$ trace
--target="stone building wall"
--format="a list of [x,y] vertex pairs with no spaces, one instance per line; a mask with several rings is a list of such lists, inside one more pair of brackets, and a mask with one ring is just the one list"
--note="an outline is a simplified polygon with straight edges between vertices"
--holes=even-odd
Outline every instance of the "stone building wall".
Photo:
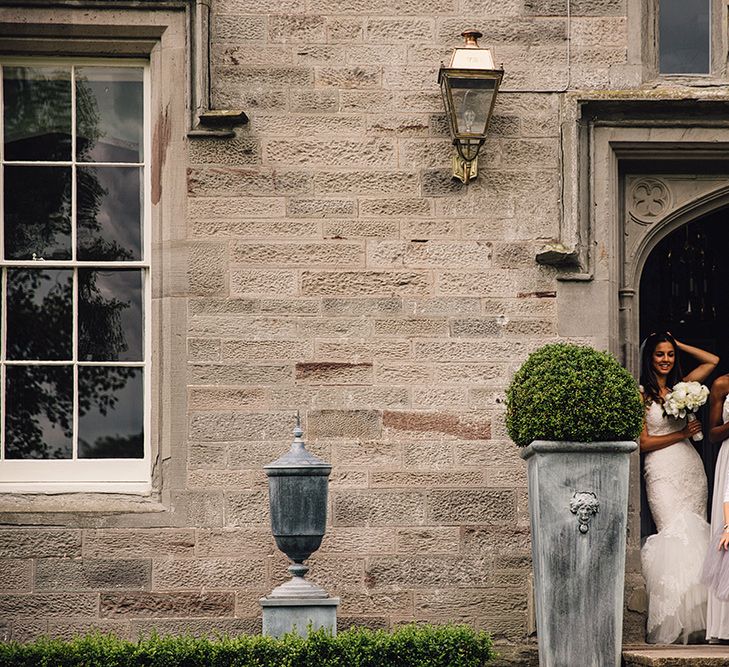
[[[410,620],[463,621],[492,632],[505,651],[530,641],[530,564],[525,467],[504,429],[504,391],[512,374],[532,349],[560,338],[557,314],[562,289],[555,269],[535,263],[536,250],[559,234],[561,175],[560,119],[565,91],[635,86],[640,67],[629,60],[625,0],[573,1],[568,22],[564,0],[488,0],[213,0],[211,85],[215,108],[243,108],[251,120],[233,139],[189,139],[187,172],[186,265],[185,315],[166,325],[187,342],[187,435],[173,445],[187,451],[186,464],[171,473],[163,465],[157,479],[178,479],[161,494],[160,509],[92,511],[71,498],[50,499],[40,515],[23,513],[23,500],[15,499],[0,535],[0,613],[8,636],[64,635],[93,626],[131,636],[141,631],[256,631],[261,627],[258,599],[285,578],[285,563],[269,536],[265,465],[287,448],[298,409],[312,450],[333,463],[329,532],[312,562],[311,578],[342,598],[341,622],[388,628]],[[450,145],[437,82],[437,70],[470,26],[479,29],[506,73],[476,181],[464,186],[450,178]]]

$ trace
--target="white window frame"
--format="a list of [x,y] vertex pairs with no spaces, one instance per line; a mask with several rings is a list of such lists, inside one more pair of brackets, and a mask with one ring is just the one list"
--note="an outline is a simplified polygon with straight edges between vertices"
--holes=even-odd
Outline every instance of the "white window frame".
[[[152,304],[152,243],[151,180],[152,176],[151,105],[151,86],[150,63],[148,59],[108,58],[32,57],[0,57],[0,65],[57,66],[83,67],[93,66],[134,67],[143,69],[143,145],[143,162],[134,163],[76,162],[76,139],[75,76],[71,78],[72,136],[71,161],[5,161],[3,153],[0,177],[0,194],[3,190],[2,180],[5,165],[67,166],[71,168],[72,198],[72,260],[0,260],[0,268],[19,267],[73,269],[73,361],[44,362],[10,361],[6,360],[6,271],[2,271],[2,307],[0,363],[0,439],[0,493],[41,493],[90,492],[147,493],[151,490],[151,464],[152,328],[151,324]],[[72,365],[74,369],[73,459],[4,459],[5,371],[9,365]],[[77,261],[76,256],[76,165],[115,166],[120,165],[141,167],[143,173],[142,252],[140,261]],[[143,331],[144,353],[142,362],[87,362],[78,360],[77,273],[79,268],[97,268],[140,269],[142,273],[143,297]],[[144,413],[144,457],[140,458],[79,459],[77,455],[78,445],[78,366],[107,366],[138,367],[143,369]],[[2,127],[3,109],[2,90],[0,85],[0,131]],[[4,220],[3,210],[4,198],[0,195],[0,221]],[[0,224],[0,241],[4,232],[4,224]]]

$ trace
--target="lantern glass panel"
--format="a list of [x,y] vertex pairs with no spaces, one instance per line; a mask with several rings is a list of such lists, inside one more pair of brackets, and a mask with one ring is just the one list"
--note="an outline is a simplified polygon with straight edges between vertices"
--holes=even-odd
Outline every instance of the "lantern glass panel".
[[496,86],[496,80],[480,78],[475,79],[462,77],[451,77],[450,85],[456,134],[460,136],[485,136]]

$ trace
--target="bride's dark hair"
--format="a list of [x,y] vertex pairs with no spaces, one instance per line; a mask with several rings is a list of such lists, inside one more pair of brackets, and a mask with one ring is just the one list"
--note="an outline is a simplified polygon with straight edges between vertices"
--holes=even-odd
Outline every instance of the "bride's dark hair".
[[640,379],[646,403],[655,402],[662,403],[657,376],[652,361],[654,351],[659,343],[668,342],[673,346],[675,355],[674,365],[667,378],[667,387],[672,387],[683,379],[683,375],[679,360],[677,345],[672,335],[666,332],[651,333],[644,341],[641,358],[641,370]]

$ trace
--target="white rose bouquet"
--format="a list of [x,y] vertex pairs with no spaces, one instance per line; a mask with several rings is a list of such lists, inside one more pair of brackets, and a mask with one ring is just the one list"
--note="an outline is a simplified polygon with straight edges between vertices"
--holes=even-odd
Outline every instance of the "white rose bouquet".
[[[665,397],[663,407],[665,414],[676,418],[681,418],[688,417],[689,422],[696,419],[695,413],[701,406],[705,404],[709,396],[709,389],[704,385],[698,382],[693,381],[691,382],[678,382]],[[703,434],[700,432],[691,438],[695,441],[699,441],[703,439]]]

